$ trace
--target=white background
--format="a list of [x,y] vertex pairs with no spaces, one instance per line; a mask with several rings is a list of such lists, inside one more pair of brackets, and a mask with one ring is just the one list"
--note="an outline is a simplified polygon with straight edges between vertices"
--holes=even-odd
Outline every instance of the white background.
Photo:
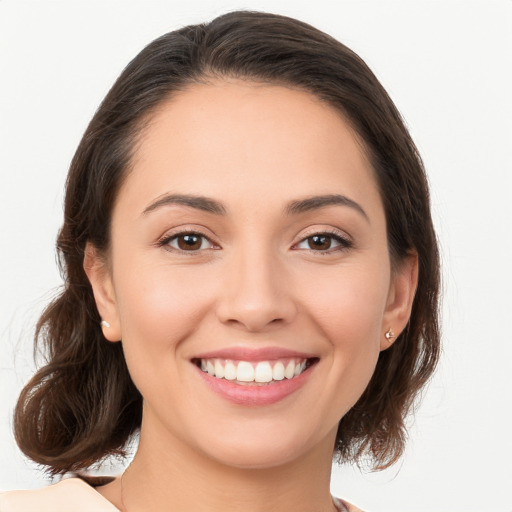
[[460,1],[266,1],[262,0],[153,2],[81,1],[0,1],[0,397],[0,489],[36,487],[46,484],[42,473],[24,460],[16,449],[11,432],[11,416],[17,393],[32,372],[31,335],[39,312],[60,283],[54,259],[54,243],[62,212],[62,191],[68,165],[79,140],[96,107],[125,64],[151,39],[185,24],[206,21],[226,11],[241,8],[271,11],[299,18],[335,36],[362,56],[381,80],[405,118],[425,160],[431,183],[434,217],[441,244],[444,269],[443,360],[416,416],[404,462],[380,474],[365,474],[349,467],[334,470],[332,493],[346,497],[371,512],[512,511],[512,199],[512,0]]

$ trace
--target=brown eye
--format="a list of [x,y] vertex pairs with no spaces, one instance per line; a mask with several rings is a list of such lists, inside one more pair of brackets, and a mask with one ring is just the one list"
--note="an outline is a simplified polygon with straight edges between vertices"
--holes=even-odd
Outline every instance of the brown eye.
[[183,250],[197,250],[201,248],[202,242],[201,237],[197,235],[193,234],[186,235],[181,235],[176,238],[177,242],[179,248]]
[[309,236],[305,238],[294,247],[296,249],[307,250],[322,254],[329,254],[351,248],[353,244],[350,240],[340,235],[328,232],[324,233],[320,232]]
[[176,250],[191,252],[196,252],[201,250],[206,249],[212,248],[212,243],[205,236],[198,233],[180,233],[173,236],[165,242],[165,244]]
[[315,235],[308,238],[308,245],[310,249],[317,250],[327,250],[331,247],[332,237],[325,235]]

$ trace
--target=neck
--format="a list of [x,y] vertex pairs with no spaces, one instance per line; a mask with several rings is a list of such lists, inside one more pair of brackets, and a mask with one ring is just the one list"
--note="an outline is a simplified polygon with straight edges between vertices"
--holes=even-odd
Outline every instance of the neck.
[[152,431],[152,436],[147,436],[143,426],[137,454],[122,480],[123,494],[121,502],[127,512],[150,510],[157,512],[171,509],[177,512],[227,512],[243,510],[247,512],[267,512],[272,509],[287,512],[334,511],[330,493],[330,481],[334,433],[327,438],[324,443],[290,462],[278,466],[262,468],[241,468],[228,466],[194,451],[175,439],[163,439]]

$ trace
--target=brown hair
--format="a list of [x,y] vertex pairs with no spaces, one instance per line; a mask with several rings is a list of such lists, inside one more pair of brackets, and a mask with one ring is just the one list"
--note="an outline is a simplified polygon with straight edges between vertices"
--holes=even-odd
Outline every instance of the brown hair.
[[120,343],[105,342],[90,285],[83,269],[84,247],[89,240],[101,251],[108,249],[110,221],[114,200],[129,167],[139,132],[156,107],[176,91],[210,78],[235,77],[302,88],[329,103],[347,118],[363,141],[374,168],[387,219],[388,243],[392,261],[396,264],[414,249],[419,256],[419,282],[409,323],[392,347],[380,354],[375,373],[361,398],[339,423],[336,447],[340,461],[359,461],[369,456],[377,469],[393,464],[404,450],[405,418],[415,399],[435,369],[439,354],[438,300],[439,284],[439,257],[430,212],[428,187],[421,159],[394,104],[366,64],[343,44],[305,23],[279,15],[243,11],[226,14],[207,24],[190,26],[169,33],[152,42],[130,62],[107,95],[84,134],[71,165],[67,182],[64,223],[57,244],[65,286],[64,292],[45,310],[37,325],[36,340],[45,344],[49,360],[23,389],[15,411],[15,437],[22,451],[30,458],[48,467],[53,474],[84,469],[109,455],[122,453],[127,441],[141,426],[142,398],[129,376]]

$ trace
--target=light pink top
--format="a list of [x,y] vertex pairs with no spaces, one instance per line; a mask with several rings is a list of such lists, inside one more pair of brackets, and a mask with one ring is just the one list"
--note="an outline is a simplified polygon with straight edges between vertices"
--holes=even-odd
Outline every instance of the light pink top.
[[8,491],[0,493],[0,512],[96,512],[121,512],[92,487],[79,478],[69,478],[56,484],[35,490]]
[[[121,512],[115,506],[106,499],[91,486],[79,478],[70,478],[37,490],[28,490],[0,492],[0,512],[100,512]],[[340,512],[362,512],[361,510],[339,499],[333,499]]]

